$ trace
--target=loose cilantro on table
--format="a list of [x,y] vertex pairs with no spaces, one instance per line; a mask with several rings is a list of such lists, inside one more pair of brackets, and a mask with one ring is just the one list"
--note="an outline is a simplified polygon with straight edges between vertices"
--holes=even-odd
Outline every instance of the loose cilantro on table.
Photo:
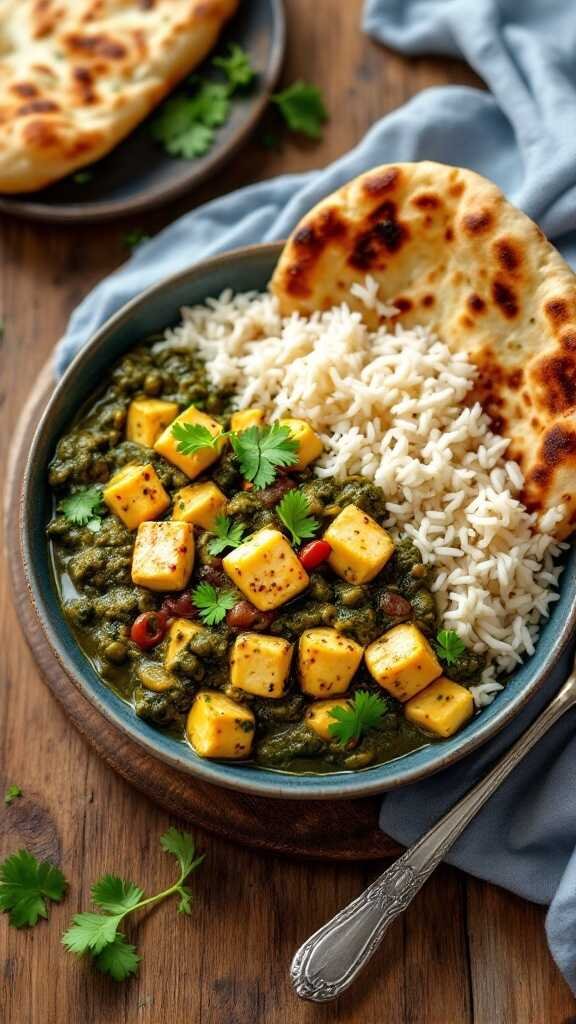
[[249,56],[243,48],[235,43],[230,43],[228,47],[227,54],[223,56],[218,56],[213,59],[212,64],[223,71],[228,80],[230,88],[234,91],[238,88],[242,88],[251,84],[255,77],[256,73],[251,65]]
[[243,542],[243,536],[245,532],[245,527],[241,524],[233,524],[229,517],[224,515],[220,515],[215,518],[213,529],[214,538],[209,541],[207,547],[209,553],[216,556],[229,547],[236,548]]
[[213,434],[205,427],[199,424],[174,422],[170,431],[177,441],[177,450],[183,454],[189,456],[194,454],[200,450],[208,448],[215,448],[219,442],[228,435],[224,434]]
[[7,787],[4,798],[5,805],[9,806],[18,798],[22,796],[22,789],[18,785],[14,784]]
[[274,423],[264,427],[253,426],[242,432],[230,435],[231,444],[240,465],[240,469],[246,481],[252,482],[256,490],[263,489],[274,481],[278,467],[287,467],[298,462],[298,444],[291,436],[288,428],[278,423]]
[[130,250],[133,250],[145,242],[150,240],[151,236],[141,229],[136,228],[130,231],[125,232],[122,237],[122,242],[125,247]]
[[0,865],[0,911],[8,912],[10,923],[17,928],[36,925],[40,917],[48,919],[48,901],[61,902],[68,884],[59,868],[47,861],[40,862],[24,848],[9,857]]
[[62,937],[62,942],[67,950],[79,956],[90,955],[95,967],[102,972],[110,975],[114,980],[121,981],[137,973],[140,959],[135,946],[127,942],[122,932],[118,930],[121,923],[128,914],[173,895],[179,895],[178,912],[190,914],[192,891],[184,884],[191,872],[197,868],[204,859],[203,855],[197,857],[193,838],[188,834],[171,828],[160,839],[162,848],[176,857],[179,867],[179,877],[172,886],[152,896],[144,898],[144,891],[133,883],[113,875],[105,875],[91,887],[92,902],[100,909],[94,912],[85,912],[75,915],[71,926]]
[[434,645],[439,656],[447,665],[453,664],[464,652],[466,648],[464,643],[458,635],[455,630],[440,630],[437,634],[436,640]]
[[388,710],[388,704],[386,700],[366,691],[358,690],[349,702],[347,707],[335,707],[328,713],[335,721],[329,725],[329,733],[343,746],[354,744],[358,741],[362,734],[371,728],[377,727]]
[[271,101],[276,106],[290,130],[296,133],[303,134],[312,139],[319,139],[322,134],[322,124],[329,118],[319,88],[300,80],[280,92],[272,95]]
[[213,585],[203,582],[198,585],[192,592],[191,597],[194,604],[199,610],[201,619],[205,625],[211,626],[216,625],[224,619],[227,611],[234,607],[237,601],[235,594],[231,591],[219,591]]
[[59,503],[58,508],[69,521],[79,526],[85,526],[94,533],[100,529],[100,518],[104,511],[101,489],[97,485],[77,492],[64,499]]
[[298,546],[302,540],[313,537],[319,526],[317,519],[309,515],[310,511],[310,504],[306,496],[300,491],[293,489],[286,493],[276,508],[276,514],[283,524],[289,530],[294,546]]

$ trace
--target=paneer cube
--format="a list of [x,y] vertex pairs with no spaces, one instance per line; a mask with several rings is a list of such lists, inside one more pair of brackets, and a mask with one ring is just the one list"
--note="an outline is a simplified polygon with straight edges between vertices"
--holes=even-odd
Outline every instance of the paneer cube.
[[132,401],[128,409],[126,432],[126,439],[151,448],[160,435],[178,414],[179,407],[177,403],[150,398],[139,398]]
[[170,500],[152,464],[141,465],[127,465],[113,476],[103,491],[103,500],[113,513],[119,517],[129,530],[136,529],[141,523],[158,518],[169,506]]
[[368,646],[365,653],[365,659],[368,670],[377,683],[400,701],[405,702],[425,688],[430,683],[442,674],[442,668],[432,648],[418,627],[412,624],[401,624],[388,631]]
[[344,709],[349,707],[349,701],[345,699],[336,699],[334,700],[326,700],[316,701],[311,704],[306,711],[304,718],[307,725],[311,729],[323,740],[328,741],[334,738],[330,731],[330,725],[336,725],[336,719],[331,717],[331,711],[335,708],[339,707]]
[[195,548],[193,528],[190,524],[171,521],[158,522],[145,522],[139,526],[133,553],[132,568],[132,581],[136,584],[154,591],[175,591],[183,589],[187,584],[193,569]]
[[405,714],[407,719],[424,730],[445,738],[452,735],[474,715],[474,699],[469,689],[442,676],[407,702],[405,706]]
[[230,428],[233,432],[241,432],[253,426],[261,426],[264,421],[264,411],[258,408],[248,408],[250,409],[241,410],[233,413],[231,417]]
[[394,550],[394,544],[388,533],[371,517],[355,505],[347,505],[333,521],[324,534],[324,540],[330,544],[332,552],[329,558],[329,563],[334,572],[351,583],[360,584],[371,581],[381,570],[389,560]]
[[362,646],[332,628],[326,627],[307,629],[300,635],[298,655],[298,664],[301,689],[306,693],[318,697],[342,693],[346,691],[362,659],[363,651]]
[[223,567],[228,575],[245,597],[253,603],[258,610],[266,611],[280,606],[301,592],[308,586],[309,578],[298,558],[281,531],[269,528],[264,528],[255,533],[251,538],[223,558]]
[[279,420],[280,424],[289,428],[291,437],[298,443],[298,461],[289,468],[292,470],[302,470],[312,462],[319,457],[323,450],[323,445],[319,436],[305,420],[293,418],[283,418]]
[[198,755],[207,758],[243,758],[249,755],[254,737],[255,721],[252,711],[245,706],[234,701],[220,692],[207,690],[198,692],[188,716],[186,730],[187,738]]
[[230,680],[233,687],[254,695],[269,698],[279,698],[283,696],[290,668],[292,653],[292,645],[284,639],[257,633],[244,633],[237,637],[232,648],[230,664]]
[[172,518],[199,526],[206,530],[212,530],[217,517],[224,514],[227,502],[227,498],[219,488],[212,482],[190,484],[178,491],[174,498],[174,502]]
[[167,670],[171,670],[175,666],[179,654],[187,645],[191,638],[195,635],[204,631],[203,627],[196,623],[186,619],[180,618],[173,621],[168,632],[168,645],[164,661],[164,665]]
[[206,414],[198,410],[193,405],[182,413],[167,427],[154,444],[154,449],[162,455],[171,463],[183,471],[192,480],[218,459],[226,442],[223,440],[213,447],[201,448],[193,454],[187,455],[178,450],[179,442],[172,432],[175,424],[197,424],[206,428],[212,435],[217,436],[223,432],[222,425]]

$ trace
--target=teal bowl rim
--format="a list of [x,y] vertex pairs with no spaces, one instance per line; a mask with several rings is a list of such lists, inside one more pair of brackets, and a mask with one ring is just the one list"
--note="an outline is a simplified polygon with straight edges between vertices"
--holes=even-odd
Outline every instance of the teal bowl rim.
[[[219,292],[225,284],[210,286],[209,281],[218,276],[234,288],[234,278],[255,279],[252,287],[264,289],[282,248],[282,242],[243,247],[198,263],[155,284],[125,305],[104,324],[77,355],[57,385],[34,434],[25,469],[20,509],[21,558],[31,599],[45,637],[67,677],[106,719],[154,756],[177,769],[205,781],[258,796],[294,799],[332,799],[364,797],[414,783],[460,760],[502,729],[524,706],[552,672],[568,646],[576,625],[576,549],[574,544],[568,554],[560,588],[560,598],[541,631],[535,654],[520,667],[497,698],[452,739],[429,745],[393,761],[356,772],[319,775],[291,775],[236,763],[201,760],[187,745],[154,729],[136,717],[131,707],[102,683],[92,666],[78,646],[61,613],[50,572],[48,547],[44,535],[47,506],[46,466],[58,434],[96,384],[93,380],[72,405],[69,399],[80,381],[99,371],[93,367],[99,356],[103,368],[144,335],[140,326],[137,334],[118,344],[114,354],[104,358],[121,331],[152,315],[154,304],[168,307],[179,289],[196,292],[191,301]],[[173,318],[175,323],[183,300],[174,298]]]

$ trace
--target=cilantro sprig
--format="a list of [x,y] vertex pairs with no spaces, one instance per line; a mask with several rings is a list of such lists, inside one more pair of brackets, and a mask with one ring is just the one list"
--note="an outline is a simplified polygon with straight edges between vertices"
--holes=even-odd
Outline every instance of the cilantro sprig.
[[278,467],[287,467],[295,464],[298,460],[298,444],[291,436],[288,428],[276,422],[263,427],[253,426],[244,431],[230,434],[231,445],[240,465],[240,469],[245,480],[252,482],[257,491],[270,485],[275,479]]
[[234,607],[237,602],[235,594],[231,591],[217,590],[213,585],[203,582],[198,585],[192,592],[191,597],[194,604],[199,610],[201,619],[205,625],[211,626],[216,625],[224,619],[227,611]]
[[455,630],[440,630],[437,635],[434,645],[439,657],[448,665],[452,665],[464,652],[466,648],[464,643]]
[[233,91],[239,88],[244,88],[252,83],[256,75],[255,71],[251,65],[249,56],[243,48],[235,43],[229,43],[226,55],[215,57],[212,61],[213,66],[223,71],[229,83],[229,88]]
[[243,541],[243,537],[245,532],[245,528],[243,524],[233,524],[230,518],[224,515],[220,515],[215,518],[212,532],[216,535],[207,543],[208,552],[216,557],[227,548],[237,548]]
[[210,430],[201,424],[174,422],[171,428],[171,431],[177,442],[177,450],[183,454],[189,456],[193,455],[203,449],[214,449],[227,435],[222,433],[218,434],[212,434]]
[[177,911],[188,915],[191,911],[192,892],[185,883],[188,877],[203,861],[203,855],[197,856],[193,839],[189,834],[171,828],[160,839],[161,847],[176,858],[179,866],[179,874],[177,880],[165,890],[146,898],[143,890],[132,882],[110,874],[105,875],[92,886],[91,897],[98,910],[79,913],[74,916],[72,925],[63,935],[62,942],[66,949],[80,957],[89,954],[95,967],[102,972],[108,974],[116,981],[122,981],[137,973],[141,958],[137,953],[135,946],[127,942],[123,933],[119,929],[122,922],[129,914],[174,895],[179,896]]
[[76,492],[59,502],[58,509],[72,523],[79,526],[85,526],[93,532],[98,532],[101,525],[100,519],[104,512],[101,489],[96,485]]
[[319,526],[318,520],[310,515],[310,504],[306,496],[300,490],[292,489],[286,493],[276,508],[276,514],[281,521],[291,534],[292,543],[297,546],[305,539],[313,537]]
[[272,95],[271,101],[276,107],[290,130],[316,140],[322,136],[322,124],[327,121],[328,115],[319,89],[311,84],[298,80],[282,91]]
[[4,802],[6,806],[11,805],[15,800],[23,795],[21,787],[16,784],[11,784],[13,785],[8,786],[5,792],[4,798]]
[[370,729],[378,726],[388,710],[388,702],[377,695],[358,689],[346,707],[335,707],[328,713],[335,721],[329,725],[329,734],[344,747],[355,745],[363,734]]
[[47,861],[39,862],[27,849],[22,849],[6,859],[0,866],[0,911],[8,912],[10,923],[17,928],[36,925],[40,917],[48,918],[48,901],[61,902],[68,884],[59,868]]

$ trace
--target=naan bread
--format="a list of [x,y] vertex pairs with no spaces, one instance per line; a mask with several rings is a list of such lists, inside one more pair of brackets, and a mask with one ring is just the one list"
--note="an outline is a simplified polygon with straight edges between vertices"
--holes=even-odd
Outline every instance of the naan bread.
[[397,321],[405,326],[428,325],[454,350],[466,352],[480,370],[479,382],[471,398],[480,400],[496,431],[512,439],[508,454],[520,464],[526,480],[523,499],[530,509],[540,512],[563,503],[567,514],[555,532],[566,538],[576,527],[576,276],[534,223],[508,202],[495,185],[471,171],[430,162],[381,166],[357,178],[318,204],[298,225],[283,250],[271,284],[284,314],[321,310],[343,301],[364,312],[362,305],[350,293],[351,285],[371,274],[380,284],[379,298],[398,309]]
[[200,63],[214,45],[221,28],[237,8],[239,0],[0,0],[0,192],[13,193],[37,190],[106,154],[125,137],[184,76]]

